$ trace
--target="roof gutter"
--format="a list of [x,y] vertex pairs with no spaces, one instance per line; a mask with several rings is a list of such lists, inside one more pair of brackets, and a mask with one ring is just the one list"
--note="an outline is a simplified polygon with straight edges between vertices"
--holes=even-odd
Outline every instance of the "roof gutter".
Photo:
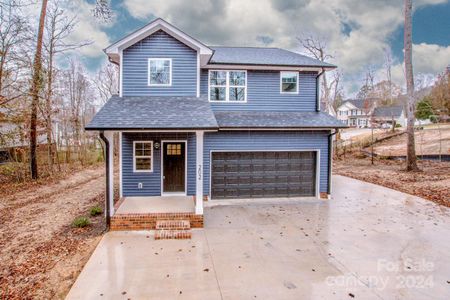
[[335,135],[337,134],[339,129],[335,127],[335,131],[329,134],[328,137],[328,177],[327,194],[330,195],[331,193],[331,189],[332,171],[332,151],[333,135]]
[[316,77],[316,111],[319,112],[320,110],[320,98],[319,100],[320,94],[320,77],[325,71],[324,67],[323,69],[322,67],[322,71],[318,73],[318,75]]
[[101,139],[105,144],[105,154],[106,174],[106,195],[105,199],[106,215],[106,222],[107,230],[109,230],[110,226],[110,209],[109,205],[110,191],[110,161],[109,162],[110,156],[110,151],[109,142],[107,138],[105,136],[103,131],[101,131],[99,135]]

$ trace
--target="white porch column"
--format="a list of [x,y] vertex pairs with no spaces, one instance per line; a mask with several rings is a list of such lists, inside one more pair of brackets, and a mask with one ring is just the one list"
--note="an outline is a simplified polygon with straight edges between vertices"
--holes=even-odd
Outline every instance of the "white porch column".
[[196,131],[196,190],[195,213],[198,214],[203,214],[203,143],[204,131]]
[[109,163],[108,167],[109,171],[109,197],[108,201],[110,210],[110,216],[114,216],[114,132],[110,131],[105,131],[104,134],[108,141],[109,145]]

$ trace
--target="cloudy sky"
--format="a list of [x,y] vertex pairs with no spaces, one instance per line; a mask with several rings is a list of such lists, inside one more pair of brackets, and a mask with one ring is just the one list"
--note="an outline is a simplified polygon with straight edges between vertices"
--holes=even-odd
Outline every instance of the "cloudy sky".
[[[90,12],[94,0],[75,0],[71,9],[78,14],[80,20],[72,38],[76,40],[90,39],[95,42],[79,51],[82,59],[90,71],[94,71],[106,60],[102,49],[118,39],[158,17],[163,18],[208,45],[251,46],[261,46],[280,47],[299,52],[302,51],[296,38],[304,34],[313,34],[327,41],[328,49],[334,56],[332,62],[340,68],[344,75],[345,95],[352,96],[363,81],[365,71],[369,65],[376,69],[377,79],[383,79],[385,75],[383,67],[386,49],[391,49],[394,59],[392,73],[393,78],[398,84],[403,84],[403,0],[208,0],[139,0],[111,1],[116,18],[108,25],[95,22]],[[450,4],[448,0],[413,0],[413,56],[415,73],[430,76],[440,73],[450,64]]]

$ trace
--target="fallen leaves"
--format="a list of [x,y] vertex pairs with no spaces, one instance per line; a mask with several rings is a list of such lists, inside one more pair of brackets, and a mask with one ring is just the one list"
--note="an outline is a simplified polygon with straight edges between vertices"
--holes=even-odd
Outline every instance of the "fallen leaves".
[[[74,217],[88,213],[91,205],[101,205],[103,201],[103,187],[93,188],[97,181],[104,182],[100,177],[103,170],[91,169],[77,173],[70,177],[56,183],[52,180],[48,180],[46,184],[42,183],[29,189],[25,185],[17,194],[1,199],[6,206],[2,209],[0,249],[0,285],[1,297],[8,299],[30,299],[34,298],[43,299],[59,298],[67,292],[98,242],[105,229],[104,218],[94,218],[91,226],[84,228],[71,228],[70,223]],[[81,196],[74,197],[74,193]]]
[[450,207],[450,162],[424,161],[419,161],[419,166],[422,172],[408,172],[404,171],[404,162],[388,160],[376,160],[375,164],[371,166],[370,159],[366,158],[358,158],[349,155],[342,160],[337,160],[334,167],[334,172],[337,174],[380,185],[430,200],[438,204]]

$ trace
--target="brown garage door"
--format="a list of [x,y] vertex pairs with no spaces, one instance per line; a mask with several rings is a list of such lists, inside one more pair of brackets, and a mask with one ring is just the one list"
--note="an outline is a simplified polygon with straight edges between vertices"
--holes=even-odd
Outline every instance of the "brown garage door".
[[248,198],[283,197],[311,196],[315,196],[316,176],[316,152],[282,151],[277,151],[273,152],[212,152],[211,179],[211,196],[212,200],[223,199]]

